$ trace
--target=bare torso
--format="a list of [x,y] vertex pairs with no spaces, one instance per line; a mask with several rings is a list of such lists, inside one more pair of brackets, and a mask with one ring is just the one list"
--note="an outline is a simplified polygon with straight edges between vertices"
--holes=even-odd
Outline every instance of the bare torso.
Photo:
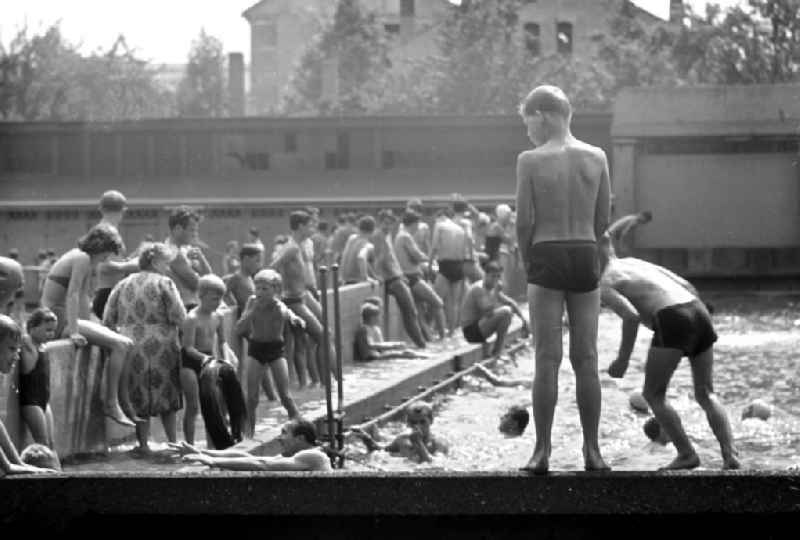
[[273,264],[275,269],[283,276],[284,297],[293,298],[302,297],[306,290],[307,268],[303,251],[294,238],[290,238],[279,253],[276,260]]
[[605,287],[613,288],[630,301],[639,313],[642,324],[652,329],[652,319],[656,312],[668,306],[690,302],[698,298],[677,281],[671,277],[669,272],[658,266],[643,260],[634,258],[615,258],[610,260],[603,274],[600,284],[601,289]]
[[[44,282],[41,300],[43,307],[65,306],[69,281],[72,277],[74,267],[79,264],[84,265],[90,265],[89,255],[79,249],[74,248],[61,257],[50,269],[48,275],[56,279],[47,278]],[[86,271],[84,278],[77,284],[80,291],[80,303],[79,316],[83,318],[89,318],[88,299],[89,284],[91,273]]]
[[257,306],[252,321],[252,328],[251,339],[262,342],[278,341],[283,339],[285,322],[288,318],[288,307],[281,300],[274,299],[274,300]]
[[467,242],[465,230],[450,219],[444,219],[437,222],[434,230],[432,244],[432,250],[435,254],[436,259],[441,260],[459,260],[463,261],[467,256]]
[[[595,241],[608,224],[609,203],[607,163],[604,152],[600,149],[570,137],[563,143],[549,142],[538,148],[521,153],[518,161],[519,189],[524,195],[519,202],[518,228],[531,227],[530,235],[530,246],[539,242],[577,240]],[[523,208],[527,204],[531,212]]]
[[195,340],[194,347],[199,351],[208,355],[214,355],[216,336],[221,323],[221,318],[218,312],[209,313],[201,313],[198,309],[193,309],[186,318],[192,321],[195,327]]

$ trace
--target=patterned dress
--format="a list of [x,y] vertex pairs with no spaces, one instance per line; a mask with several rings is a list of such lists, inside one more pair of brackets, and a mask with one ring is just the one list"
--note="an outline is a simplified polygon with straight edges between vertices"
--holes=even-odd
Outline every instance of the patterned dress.
[[130,398],[135,413],[142,417],[152,417],[182,409],[182,398],[179,374],[180,370],[180,353],[179,330],[186,317],[186,312],[175,284],[169,277],[150,271],[143,271],[131,275],[119,282],[111,292],[104,312],[103,323],[111,328],[115,328],[122,334],[132,339],[133,345],[128,360],[131,364],[129,384]]

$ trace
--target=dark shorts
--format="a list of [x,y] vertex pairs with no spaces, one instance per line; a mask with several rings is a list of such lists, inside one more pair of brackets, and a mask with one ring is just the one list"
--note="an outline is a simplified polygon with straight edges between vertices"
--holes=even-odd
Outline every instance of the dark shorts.
[[537,243],[530,248],[527,264],[527,279],[528,283],[551,289],[577,293],[585,293],[597,289],[601,274],[596,242],[590,241],[549,241]]
[[470,343],[484,343],[486,338],[483,335],[480,329],[479,322],[480,321],[476,321],[466,326],[462,327],[462,331],[465,339]]
[[248,354],[262,365],[267,365],[284,356],[285,352],[284,341],[280,340],[265,342],[250,340],[249,345]]
[[282,298],[283,303],[287,306],[290,306],[299,304],[303,304],[303,297],[301,296],[299,297],[286,297]]
[[651,347],[679,349],[687,356],[691,357],[696,356],[710,348],[717,341],[717,335],[714,330],[712,321],[704,305],[698,299],[688,303],[675,305],[663,308],[656,313],[653,320],[653,328],[654,332],[651,343]]
[[40,352],[37,360],[37,364],[31,372],[27,374],[19,373],[19,402],[20,406],[39,406],[42,410],[46,410],[50,397],[50,383],[49,379],[50,375],[49,360],[44,353]]
[[204,364],[204,360],[186,352],[186,351],[183,347],[181,350],[181,367],[190,369],[196,373],[199,378],[200,373]]
[[92,308],[93,313],[102,321],[105,306],[112,290],[112,288],[101,288],[96,290],[95,295],[93,299]]
[[408,283],[409,288],[413,288],[422,278],[419,274],[405,274],[405,277]]
[[438,260],[439,272],[440,273],[452,283],[456,283],[464,279],[464,265],[463,260]]

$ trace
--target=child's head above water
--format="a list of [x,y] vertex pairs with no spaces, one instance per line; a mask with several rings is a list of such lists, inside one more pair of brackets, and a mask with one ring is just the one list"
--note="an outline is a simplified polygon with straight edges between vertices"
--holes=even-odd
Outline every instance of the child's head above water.
[[431,425],[433,421],[433,410],[430,404],[421,401],[417,401],[406,407],[406,424],[412,428],[418,427],[421,432],[425,435],[429,433]]
[[655,417],[651,417],[644,423],[643,429],[648,438],[653,442],[656,442],[665,446],[669,441],[669,437],[663,429],[662,429],[660,424]]
[[36,343],[43,343],[52,340],[55,336],[55,332],[58,320],[54,312],[48,308],[40,307],[32,312],[26,324],[27,332]]
[[34,443],[25,448],[20,455],[20,459],[25,464],[41,468],[52,469],[58,471],[62,470],[59,458],[53,450],[44,445]]
[[514,405],[507,410],[505,414],[501,417],[499,426],[498,428],[501,433],[508,436],[519,436],[523,434],[529,422],[530,417],[526,408],[518,405]]

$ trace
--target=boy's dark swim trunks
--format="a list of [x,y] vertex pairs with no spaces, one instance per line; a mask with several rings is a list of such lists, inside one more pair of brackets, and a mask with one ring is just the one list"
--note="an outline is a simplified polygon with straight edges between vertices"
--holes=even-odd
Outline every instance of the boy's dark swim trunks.
[[698,299],[688,303],[679,304],[663,308],[656,313],[653,320],[653,328],[654,332],[651,343],[652,347],[680,349],[685,355],[692,357],[704,352],[716,342],[717,336],[714,330],[712,321],[706,309]]
[[535,243],[530,249],[529,254],[527,277],[528,283],[551,289],[579,293],[589,292],[597,288],[601,274],[599,264],[597,246],[594,241],[579,240],[581,241],[552,241]]

